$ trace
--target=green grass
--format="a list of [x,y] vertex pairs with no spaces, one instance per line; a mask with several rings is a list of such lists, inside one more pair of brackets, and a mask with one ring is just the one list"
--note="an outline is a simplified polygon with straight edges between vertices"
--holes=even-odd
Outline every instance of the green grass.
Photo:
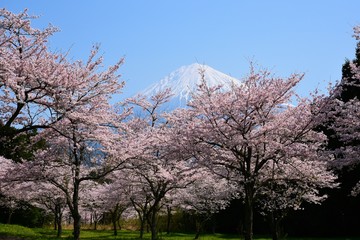
[[[36,228],[32,229],[16,225],[0,224],[0,240],[2,236],[13,236],[21,238],[28,240],[51,240],[56,239],[56,231],[46,228]],[[81,230],[81,239],[90,240],[134,240],[138,239],[139,233],[135,231],[128,231],[122,230],[118,232],[118,236],[113,236],[113,231],[109,230]],[[168,235],[159,233],[159,238],[163,240],[191,240],[194,238],[194,234],[173,233]],[[220,234],[205,234],[201,235],[199,240],[214,240],[225,239],[229,240],[236,239],[238,240],[241,239],[238,235]],[[289,240],[360,240],[360,238],[286,238]],[[61,240],[70,240],[72,235],[72,230],[64,230]],[[255,240],[271,240],[271,238],[254,237]],[[150,234],[144,234],[144,240],[150,240]]]
[[34,239],[39,236],[33,229],[28,228],[17,225],[0,224],[0,236],[12,236],[21,237],[32,238]]

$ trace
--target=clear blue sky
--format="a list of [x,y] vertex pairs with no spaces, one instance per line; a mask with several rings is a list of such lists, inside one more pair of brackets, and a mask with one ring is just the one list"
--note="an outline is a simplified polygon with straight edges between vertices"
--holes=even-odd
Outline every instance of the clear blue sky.
[[31,14],[37,15],[41,17],[33,22],[35,27],[42,28],[50,23],[62,30],[51,38],[50,46],[52,50],[70,51],[70,55],[74,60],[86,58],[93,44],[100,43],[106,66],[113,64],[121,57],[125,57],[125,64],[121,69],[122,79],[126,81],[124,96],[130,96],[162,78],[178,67],[196,62],[203,63],[232,76],[240,78],[248,73],[249,61],[253,60],[280,76],[286,76],[293,72],[305,72],[305,79],[297,90],[302,94],[306,94],[318,86],[324,89],[326,82],[339,80],[341,76],[341,66],[346,58],[354,59],[355,41],[352,37],[352,27],[360,23],[360,0],[354,0],[229,0],[74,0],[0,0],[0,6],[17,13],[27,8]]

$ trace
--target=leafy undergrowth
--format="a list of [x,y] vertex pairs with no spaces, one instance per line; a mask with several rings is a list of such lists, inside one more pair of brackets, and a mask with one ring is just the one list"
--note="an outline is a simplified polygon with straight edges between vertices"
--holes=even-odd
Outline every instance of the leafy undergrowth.
[[[0,224],[0,240],[4,239],[9,240],[51,240],[56,239],[56,231],[46,228],[36,228],[32,229],[16,225]],[[110,230],[81,230],[81,239],[88,240],[137,240],[139,235],[138,231],[128,231],[122,230],[118,232],[118,236],[113,236],[113,232]],[[172,233],[168,235],[159,233],[159,240],[194,240],[194,234]],[[240,236],[236,235],[218,234],[205,234],[200,236],[199,240],[219,240],[219,239],[236,240],[234,239],[241,240]],[[286,238],[289,240],[360,240],[360,238]],[[64,230],[62,235],[61,240],[68,240],[72,239],[72,230]],[[271,238],[255,237],[254,240],[271,240]],[[145,233],[143,240],[150,240],[150,235]]]

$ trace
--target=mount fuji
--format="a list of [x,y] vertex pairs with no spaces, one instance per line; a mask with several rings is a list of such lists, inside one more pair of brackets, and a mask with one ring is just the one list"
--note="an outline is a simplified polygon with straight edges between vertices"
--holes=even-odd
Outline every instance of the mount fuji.
[[207,84],[211,87],[221,85],[223,91],[231,90],[230,89],[232,85],[240,85],[241,83],[239,80],[214,69],[209,66],[201,64],[195,63],[187,66],[183,66],[172,72],[167,76],[140,92],[140,94],[148,98],[154,95],[160,91],[170,88],[173,94],[170,105],[173,107],[185,107],[187,102],[191,99],[192,94],[196,93],[199,84],[201,84],[201,76],[200,71],[204,70],[204,78]]

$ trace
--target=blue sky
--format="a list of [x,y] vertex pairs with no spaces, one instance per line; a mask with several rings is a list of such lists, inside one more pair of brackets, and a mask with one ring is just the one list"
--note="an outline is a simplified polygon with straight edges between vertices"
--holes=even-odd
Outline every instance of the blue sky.
[[341,78],[341,66],[346,58],[354,59],[355,41],[352,37],[352,27],[360,24],[360,0],[293,0],[176,0],[47,0],[1,0],[0,6],[17,13],[28,7],[28,12],[41,17],[33,22],[35,27],[42,28],[50,23],[62,30],[51,38],[50,46],[53,51],[66,51],[70,49],[70,55],[74,60],[86,59],[93,44],[100,43],[106,66],[113,64],[121,57],[125,57],[125,63],[121,69],[122,79],[126,81],[123,97],[130,96],[159,80],[182,65],[188,65],[195,62],[206,64],[233,77],[242,78],[247,74],[250,59],[280,76],[286,76],[294,72],[305,72],[305,78],[297,90],[301,95],[306,95],[317,87],[324,89],[329,81],[334,82]]

